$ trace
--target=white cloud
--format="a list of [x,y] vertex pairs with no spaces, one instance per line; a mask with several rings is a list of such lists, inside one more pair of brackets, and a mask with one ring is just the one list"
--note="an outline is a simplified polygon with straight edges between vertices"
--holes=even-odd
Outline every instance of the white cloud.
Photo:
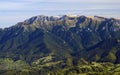
[[[39,1],[48,2],[85,2],[90,3],[94,2],[97,3],[95,2],[99,3],[97,2],[104,3],[109,3],[113,2],[114,3],[118,3],[119,2],[120,4],[120,0],[41,0]],[[40,0],[36,0],[34,1],[38,1]]]
[[27,2],[91,2],[89,3],[93,2],[97,2],[106,3],[110,3],[111,2],[116,3],[120,2],[120,0],[5,0],[2,2],[24,2],[22,3]]
[[6,10],[9,9],[13,10],[11,9],[17,9],[21,8],[22,4],[9,2],[0,2],[0,10],[4,10],[2,9]]

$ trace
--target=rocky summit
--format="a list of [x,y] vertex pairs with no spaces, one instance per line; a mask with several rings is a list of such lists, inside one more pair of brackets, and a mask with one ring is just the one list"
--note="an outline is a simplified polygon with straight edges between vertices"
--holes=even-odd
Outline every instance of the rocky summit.
[[[38,15],[40,16],[35,16],[22,22],[20,22],[15,25],[8,28],[2,29],[0,29],[0,54],[1,62],[10,61],[20,65],[19,62],[21,63],[21,62],[30,67],[30,65],[35,66],[39,66],[40,71],[42,67],[46,68],[45,67],[53,69],[55,66],[59,68],[58,70],[62,69],[63,68],[69,68],[70,66],[74,66],[83,64],[87,65],[90,63],[95,62],[99,63],[104,62],[108,62],[114,64],[119,64],[120,62],[120,20],[118,19],[112,18],[108,18],[97,16],[90,16],[70,15],[54,16],[50,16]],[[59,74],[52,74],[52,73],[49,75],[57,75]],[[47,75],[49,74],[42,74],[41,72],[41,75]],[[3,73],[4,72],[0,71],[2,75]],[[64,71],[67,72],[67,69]],[[61,74],[59,75],[64,75],[65,74]]]

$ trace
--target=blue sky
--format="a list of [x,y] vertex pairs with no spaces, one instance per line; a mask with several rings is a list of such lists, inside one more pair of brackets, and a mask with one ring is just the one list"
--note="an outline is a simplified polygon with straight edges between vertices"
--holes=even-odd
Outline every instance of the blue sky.
[[92,16],[95,15],[110,17],[120,18],[120,0],[0,0],[0,28],[8,27],[16,24],[17,22],[24,21],[24,20],[33,16],[39,15],[43,14],[41,15],[56,15],[71,14],[88,15]]

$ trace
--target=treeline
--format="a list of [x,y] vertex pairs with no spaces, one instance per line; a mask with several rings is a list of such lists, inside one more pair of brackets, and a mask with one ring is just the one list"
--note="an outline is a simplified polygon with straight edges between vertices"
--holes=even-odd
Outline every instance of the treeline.
[[111,63],[98,63],[94,62],[92,63],[87,65],[73,66],[67,66],[64,68],[63,69],[56,66],[46,67],[41,68],[41,69],[36,66],[28,68],[25,68],[21,70],[2,70],[0,71],[0,75],[120,75],[120,65],[118,64],[119,65],[115,65]]

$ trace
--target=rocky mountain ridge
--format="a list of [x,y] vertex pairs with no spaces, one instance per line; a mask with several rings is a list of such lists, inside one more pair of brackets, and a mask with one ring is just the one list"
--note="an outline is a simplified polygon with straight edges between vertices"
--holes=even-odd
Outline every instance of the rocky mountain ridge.
[[[112,18],[106,18],[97,16],[91,17],[81,16],[77,15],[73,15],[53,16],[49,16],[39,15],[41,16],[36,16],[26,20],[24,22],[20,22],[13,26],[2,30],[1,28],[0,33],[0,58],[11,58],[15,60],[19,60],[18,59],[24,60],[30,63],[40,59],[40,58],[45,57],[52,55],[52,57],[55,59],[50,61],[67,61],[64,59],[73,58],[83,58],[89,61],[106,61],[115,63],[119,63],[118,54],[119,56],[119,43],[120,42],[116,41],[120,39],[120,20]],[[109,56],[109,54],[114,56],[114,60],[113,58],[111,62],[111,60]],[[97,58],[92,58],[96,56]],[[88,53],[88,56],[85,55]],[[115,48],[115,50],[112,49]],[[100,54],[98,53],[101,52]],[[112,54],[111,52],[112,50]],[[90,58],[91,56],[91,60]]]

